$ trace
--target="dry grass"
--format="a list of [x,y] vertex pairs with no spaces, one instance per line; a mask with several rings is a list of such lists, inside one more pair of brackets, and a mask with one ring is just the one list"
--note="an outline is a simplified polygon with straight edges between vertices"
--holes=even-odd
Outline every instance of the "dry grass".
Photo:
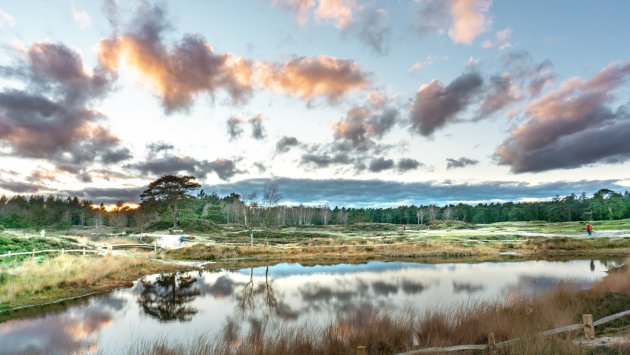
[[[265,321],[256,324],[252,329],[241,336],[232,329],[226,329],[222,337],[215,339],[200,337],[186,343],[174,343],[168,339],[163,338],[151,343],[142,343],[132,346],[127,352],[131,354],[160,354],[165,355],[189,353],[200,354],[240,355],[339,354],[354,354],[358,345],[366,346],[368,354],[394,354],[412,350],[412,340],[415,333],[422,347],[451,345],[455,343],[460,344],[484,344],[487,340],[487,330],[501,331],[503,326],[510,331],[503,332],[511,337],[528,335],[535,327],[516,328],[510,325],[520,320],[513,319],[508,326],[500,321],[478,329],[473,328],[480,325],[477,315],[470,317],[475,312],[481,310],[484,314],[504,319],[492,310],[483,308],[488,306],[479,305],[470,310],[458,309],[452,315],[434,314],[425,319],[407,314],[391,315],[371,312],[359,313],[335,320],[332,324],[321,328],[307,326],[297,327]],[[508,347],[499,348],[499,354],[543,354],[550,353],[579,354],[583,352],[581,348],[573,343],[573,335],[566,337],[555,337],[541,338],[529,337]]]
[[331,259],[370,259],[376,256],[392,258],[454,257],[477,256],[498,256],[498,247],[482,245],[469,246],[447,242],[414,243],[384,240],[328,240],[315,240],[299,244],[280,246],[274,246],[256,245],[252,247],[248,245],[197,245],[167,252],[166,256],[172,258],[194,260],[221,260],[239,258],[255,258],[259,260],[269,260],[300,261],[316,259],[320,260]]
[[151,262],[146,258],[141,257],[113,256],[100,257],[88,256],[72,256],[67,254],[43,260],[29,259],[10,270],[5,270],[6,279],[0,286],[0,298],[3,308],[28,304],[35,304],[61,298],[99,290],[109,289],[129,284],[140,276],[166,270],[173,267]]

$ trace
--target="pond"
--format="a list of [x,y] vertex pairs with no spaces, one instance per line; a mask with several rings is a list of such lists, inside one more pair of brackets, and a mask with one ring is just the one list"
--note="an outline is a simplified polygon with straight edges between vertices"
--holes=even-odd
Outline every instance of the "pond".
[[119,354],[135,343],[163,338],[174,339],[183,342],[203,334],[210,339],[225,333],[227,328],[240,332],[265,318],[293,324],[325,324],[335,318],[352,312],[370,310],[401,312],[411,309],[420,312],[437,307],[447,307],[474,300],[508,302],[512,299],[544,292],[567,282],[586,288],[606,275],[606,269],[621,263],[606,261],[574,260],[570,261],[540,261],[430,264],[406,262],[371,262],[364,264],[342,264],[326,266],[302,266],[298,264],[285,264],[236,270],[198,271],[174,274],[152,275],[137,281],[133,287],[90,298],[53,310],[42,309],[41,314],[0,323],[0,353],[30,352],[43,353],[99,352]]

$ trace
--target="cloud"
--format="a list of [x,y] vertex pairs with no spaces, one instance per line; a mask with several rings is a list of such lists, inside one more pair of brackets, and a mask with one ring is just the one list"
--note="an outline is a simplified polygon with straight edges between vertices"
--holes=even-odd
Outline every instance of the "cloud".
[[[332,206],[360,207],[375,206],[390,206],[394,204],[435,204],[442,205],[464,201],[472,203],[504,201],[512,201],[536,198],[551,198],[558,194],[562,196],[574,193],[584,192],[591,194],[604,187],[616,191],[622,191],[627,188],[615,180],[599,180],[557,181],[552,183],[534,184],[510,181],[490,181],[479,183],[455,183],[447,181],[432,181],[407,183],[374,179],[370,180],[344,179],[297,179],[276,177],[272,180],[277,184],[283,196],[283,201],[294,203],[319,204],[326,201]],[[105,203],[121,201],[139,201],[139,196],[146,186],[137,187],[107,188],[89,188],[78,190],[58,191],[62,195],[91,199],[96,203]],[[259,178],[229,183],[215,184],[203,188],[209,191],[216,191],[221,195],[242,191],[261,191],[263,186],[271,180]]]
[[447,169],[461,168],[478,164],[479,162],[476,160],[471,159],[463,157],[462,157],[458,159],[446,158],[447,164]]
[[449,36],[455,43],[466,44],[471,44],[476,37],[490,28],[491,22],[488,12],[493,0],[452,0],[450,3],[450,12],[454,21],[448,31]]
[[424,60],[415,62],[415,63],[411,65],[408,71],[410,74],[415,74],[422,69],[432,65],[434,63],[440,62],[441,61],[445,61],[449,59],[450,58],[446,55],[439,56],[437,55],[428,55]]
[[300,25],[305,25],[311,16],[319,23],[331,23],[339,30],[343,36],[349,35],[354,37],[364,44],[374,52],[378,54],[384,54],[388,52],[389,42],[391,38],[391,28],[386,24],[387,16],[387,11],[377,6],[373,3],[361,3],[355,0],[273,0],[274,4],[286,10],[292,14]]
[[299,145],[299,141],[295,137],[291,136],[283,136],[276,144],[276,152],[279,153],[284,153],[288,152],[291,148],[296,146]]
[[517,143],[504,142],[496,151],[500,163],[510,166],[512,171],[516,173],[545,171],[555,169],[569,169],[599,162],[606,163],[620,163],[630,159],[630,142],[628,138],[630,134],[630,114],[625,110],[620,110],[614,113],[604,111],[597,114],[606,122],[569,135],[561,136],[554,141],[540,148],[525,149]]
[[[490,181],[479,183],[455,183],[447,181],[432,181],[407,183],[381,180],[333,179],[307,179],[273,178],[283,196],[283,201],[298,203],[313,203],[320,204],[327,201],[331,206],[389,206],[393,204],[428,204],[433,203],[441,205],[466,201],[474,203],[496,201],[511,201],[534,198],[551,198],[557,194],[564,195],[583,192],[593,193],[604,187],[620,192],[626,188],[613,180],[558,181],[551,183],[537,184],[509,181]],[[227,184],[216,184],[211,187],[222,194],[228,194],[233,191],[260,191],[268,179],[251,179]]]
[[421,4],[417,13],[418,19],[416,27],[416,31],[420,36],[424,36],[434,33],[443,33],[448,26],[448,34],[454,43],[463,44],[471,44],[475,38],[489,29],[491,25],[491,18],[488,13],[492,4],[492,0],[449,0],[439,1],[426,0],[415,2]]
[[375,294],[375,295],[389,297],[390,294],[395,294],[398,292],[399,286],[396,284],[391,284],[381,281],[377,281],[372,283],[372,288]]
[[510,72],[514,80],[522,87],[527,87],[531,97],[538,96],[546,86],[552,84],[555,78],[553,71],[553,65],[548,59],[536,64],[533,60],[530,54],[526,51],[521,50],[519,51],[509,51],[502,55],[502,59],[503,65],[506,71]]
[[375,111],[366,106],[354,106],[349,110],[344,118],[332,126],[334,137],[348,144],[353,148],[364,148],[374,143],[372,139],[381,138],[395,125],[399,118],[399,111],[393,108],[385,108],[380,111]]
[[260,173],[264,173],[267,169],[267,166],[264,164],[260,162],[257,162],[253,164],[258,170]]
[[368,86],[370,82],[369,75],[359,66],[351,60],[343,60],[327,56],[317,56],[315,57],[299,57],[283,64],[260,64],[257,72],[261,86],[269,89],[282,92],[308,100],[319,98],[325,98],[331,101],[337,101],[346,94],[354,90],[361,90]]
[[529,94],[530,92],[531,97],[536,97],[541,93],[545,86],[553,83],[555,76],[552,70],[550,61],[547,61],[542,63],[537,66],[535,71],[528,86]]
[[133,157],[129,149],[125,147],[122,148],[112,149],[106,151],[102,154],[101,159],[104,164],[113,164],[128,160]]
[[6,25],[7,25],[11,27],[15,27],[16,22],[13,16],[6,12],[1,9],[0,10],[0,29]]
[[391,159],[385,159],[381,157],[380,157],[370,161],[368,168],[370,172],[380,172],[386,170],[388,170],[394,168],[394,161]]
[[174,46],[168,46],[164,40],[165,33],[170,27],[164,9],[143,2],[139,7],[137,14],[124,33],[100,40],[98,47],[99,59],[103,66],[112,72],[118,73],[123,62],[136,69],[151,88],[160,98],[167,113],[186,109],[192,104],[194,97],[204,93],[213,96],[218,90],[223,90],[237,103],[245,101],[252,91],[252,63],[228,53],[224,54],[216,53],[210,44],[200,35],[185,34]]
[[[149,87],[161,100],[167,114],[188,109],[199,95],[209,95],[214,98],[217,92],[225,92],[235,105],[243,103],[252,95],[254,89],[259,88],[281,92],[307,100],[325,98],[332,102],[338,100],[350,91],[363,89],[370,84],[369,74],[352,61],[327,56],[299,57],[285,63],[258,62],[238,57],[230,53],[219,54],[200,34],[186,34],[178,41],[172,44],[166,41],[166,35],[171,26],[166,18],[166,12],[161,7],[142,2],[134,18],[122,31],[118,29],[117,7],[108,5],[106,11],[114,28],[112,36],[100,40],[98,47],[99,60],[103,67],[116,74],[123,70],[123,66],[134,68],[139,73],[144,85]],[[288,6],[299,5],[291,1]]]
[[420,162],[415,159],[409,158],[403,158],[398,161],[397,165],[397,169],[401,172],[405,172],[409,171],[414,170],[422,166],[424,166],[424,164]]
[[629,117],[627,107],[621,107],[615,111],[608,106],[614,99],[613,90],[627,82],[630,77],[630,62],[612,64],[602,69],[590,79],[586,81],[576,78],[569,79],[561,84],[560,88],[530,103],[526,112],[527,120],[513,129],[509,138],[495,151],[500,164],[510,165],[512,171],[517,173],[542,171],[560,168],[571,168],[600,161],[610,162],[627,160],[630,149],[630,144],[621,137],[630,133]]
[[4,180],[0,180],[0,188],[17,194],[34,193],[45,188],[45,186],[39,184],[33,183],[22,182],[9,180]]
[[338,153],[334,154],[314,152],[310,153],[306,152],[308,153],[303,154],[301,158],[300,164],[305,165],[309,165],[314,166],[320,168],[326,168],[332,165],[342,164],[341,165],[353,164],[354,160],[350,158],[348,154],[344,153]]
[[214,171],[220,179],[224,180],[228,180],[235,175],[242,172],[236,168],[236,161],[229,159],[217,159],[204,165],[209,170]]
[[163,142],[155,142],[147,144],[147,149],[149,153],[150,156],[154,156],[163,152],[167,152],[174,149],[174,147],[172,144]]
[[81,29],[85,29],[90,27],[92,23],[92,19],[90,15],[86,12],[81,10],[77,10],[75,2],[74,0],[71,1],[72,13],[73,17]]
[[504,50],[512,47],[512,44],[508,41],[512,33],[512,29],[508,27],[500,31],[495,34],[495,40],[487,40],[482,43],[482,47],[485,49],[490,49],[496,47],[500,49],[500,50]]
[[395,146],[382,144],[370,140],[366,140],[356,145],[350,140],[338,137],[337,140],[329,143],[313,144],[300,144],[302,152],[299,164],[305,166],[315,168],[327,168],[331,167],[338,168],[338,172],[344,171],[356,173],[364,171],[369,167],[365,164],[376,156],[387,154]]
[[308,19],[309,13],[316,3],[315,0],[273,0],[273,4],[277,5],[281,7],[289,12],[294,15],[297,21],[301,24],[305,24]]
[[385,9],[374,6],[374,4],[367,4],[359,9],[356,21],[349,27],[349,32],[353,33],[357,38],[375,53],[383,55],[389,51],[389,43],[391,39],[392,31],[390,27],[385,22],[387,19],[387,13]]
[[181,173],[189,174],[201,179],[205,179],[207,175],[213,172],[222,180],[228,180],[235,175],[242,172],[236,168],[236,160],[226,159],[217,159],[213,161],[204,160],[200,160],[187,156],[182,156],[176,155],[172,152],[173,146],[169,144],[161,143],[152,143],[147,146],[148,150],[148,156],[145,161],[127,164],[126,168],[135,169],[144,174],[151,174],[155,176],[161,176],[171,174],[175,175]]
[[356,3],[356,0],[319,0],[317,8],[315,12],[315,18],[319,20],[333,21],[338,28],[343,29],[350,25],[353,21],[353,9]]
[[69,196],[76,196],[82,199],[88,199],[93,201],[93,203],[114,203],[122,201],[135,202],[140,202],[140,194],[146,189],[146,185],[140,187],[105,188],[87,188],[79,190],[72,190],[60,191],[60,193]]
[[254,117],[250,118],[248,122],[250,123],[252,131],[252,138],[256,139],[257,140],[261,140],[265,138],[266,136],[265,129],[262,123],[262,115],[257,113]]
[[355,20],[355,13],[358,9],[357,0],[272,0],[273,4],[279,6],[292,14],[300,24],[304,25],[311,15],[318,21],[330,22],[338,28],[342,30],[350,26]]
[[411,126],[413,130],[424,136],[430,136],[435,130],[456,119],[457,114],[466,109],[472,98],[481,88],[483,81],[482,77],[476,72],[465,73],[453,80],[448,86],[444,86],[441,82],[435,79],[428,83],[421,86],[415,96],[410,114]]
[[241,136],[244,131],[242,127],[241,126],[243,123],[243,118],[235,116],[229,118],[226,122],[228,136],[230,137],[230,140],[235,140]]
[[484,118],[509,106],[521,99],[518,86],[513,82],[513,78],[509,72],[504,72],[490,78],[489,86],[478,111],[478,118],[480,119]]
[[111,88],[112,78],[98,67],[88,73],[84,68],[80,54],[60,43],[37,42],[27,49],[23,57],[18,58],[17,64],[12,67],[0,67],[0,73],[6,77],[20,79],[25,83],[26,89],[18,89],[6,88],[0,91],[0,144],[8,147],[13,155],[31,158],[46,159],[57,165],[74,165],[78,166],[101,159],[102,163],[111,163],[129,159],[131,155],[128,149],[119,147],[120,140],[99,123],[107,118],[90,106],[94,101],[105,96]]

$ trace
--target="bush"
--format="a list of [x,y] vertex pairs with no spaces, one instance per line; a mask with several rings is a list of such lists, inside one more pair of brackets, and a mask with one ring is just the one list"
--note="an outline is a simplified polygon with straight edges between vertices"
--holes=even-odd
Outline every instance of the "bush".
[[357,223],[355,224],[351,224],[346,227],[348,231],[393,231],[401,228],[397,225],[384,223]]
[[445,221],[441,220],[434,220],[426,223],[425,222],[425,226],[430,229],[473,229],[476,227],[473,225],[465,222],[454,220],[449,220]]
[[206,219],[194,218],[183,220],[180,221],[181,227],[186,230],[190,230],[200,232],[214,231],[218,228],[213,223]]

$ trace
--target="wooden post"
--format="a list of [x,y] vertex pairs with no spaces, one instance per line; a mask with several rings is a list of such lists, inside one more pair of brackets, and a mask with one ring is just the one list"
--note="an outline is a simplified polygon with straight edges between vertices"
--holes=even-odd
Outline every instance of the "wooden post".
[[35,250],[33,247],[32,254],[32,258],[35,258]]
[[113,246],[111,245],[107,245],[107,255],[112,255],[113,250]]
[[157,254],[157,241],[154,241],[154,252],[156,256]]
[[583,314],[584,333],[586,339],[594,339],[595,337],[595,330],[593,324],[593,319],[592,314]]
[[494,354],[496,349],[496,343],[495,336],[493,332],[490,332],[488,336],[488,353],[490,354]]
[[65,250],[66,249],[62,248],[61,253],[62,255],[65,254]]
[[8,253],[9,258],[10,257],[12,253],[10,250]]
[[415,349],[420,347],[420,341],[417,333],[415,332],[413,332],[412,335],[411,344],[412,342],[412,349]]
[[357,346],[356,351],[356,355],[365,355],[369,354],[367,352],[366,346]]
[[82,253],[83,257],[84,256],[86,255],[85,248],[83,248]]

